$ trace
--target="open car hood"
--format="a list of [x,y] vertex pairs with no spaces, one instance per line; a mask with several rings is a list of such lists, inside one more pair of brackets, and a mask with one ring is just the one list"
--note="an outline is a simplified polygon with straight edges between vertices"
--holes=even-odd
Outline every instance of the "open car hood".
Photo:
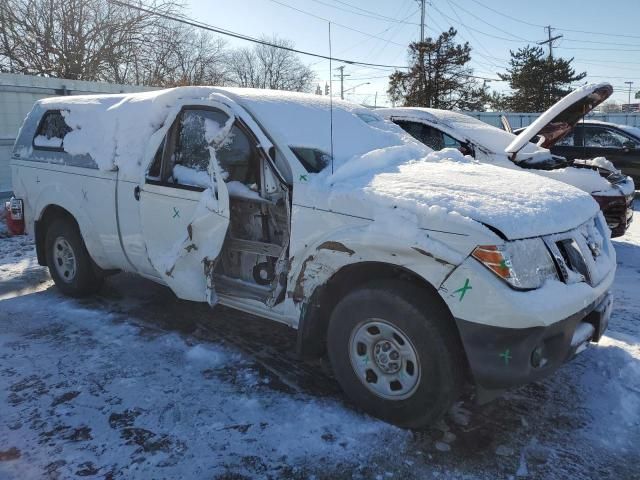
[[546,111],[514,139],[504,151],[514,160],[515,155],[537,135],[541,137],[537,145],[548,149],[574,129],[580,119],[608,98],[613,92],[613,87],[607,83],[584,85],[564,97]]

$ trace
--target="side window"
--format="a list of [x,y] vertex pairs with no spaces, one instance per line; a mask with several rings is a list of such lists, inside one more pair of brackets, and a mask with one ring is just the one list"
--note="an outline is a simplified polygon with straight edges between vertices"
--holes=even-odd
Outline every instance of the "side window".
[[573,132],[571,132],[568,134],[556,143],[557,146],[562,146],[569,147],[576,146]]
[[618,132],[604,128],[599,128],[585,128],[584,135],[584,143],[586,147],[605,148],[622,148],[625,142],[631,141],[630,138]]
[[248,186],[257,185],[259,168],[259,155],[255,143],[244,130],[236,123],[232,128],[226,142],[217,152],[217,157],[226,177],[224,181],[238,181]]
[[33,145],[36,149],[59,150],[63,150],[64,137],[72,130],[66,123],[60,110],[53,110],[45,113],[41,120],[33,140]]
[[393,122],[397,124],[404,130],[419,141],[423,143],[434,150],[440,150],[445,147],[445,144],[442,132],[432,127],[417,122],[397,120]]
[[451,148],[460,149],[463,147],[462,143],[450,136],[444,133],[443,132],[444,148]]
[[172,147],[171,151],[164,153],[171,156],[165,160],[168,164],[164,171],[163,177],[170,183],[206,188],[212,184],[208,169],[210,157],[209,146],[206,140],[207,128],[222,128],[230,117],[220,110],[198,109],[187,109],[181,113],[174,128],[171,132],[169,143]]
[[179,117],[178,131],[174,153],[174,166],[179,165],[197,171],[207,171],[210,157],[206,136],[207,120],[211,120],[221,128],[226,123],[228,116],[221,111],[215,110],[184,110]]
[[[203,188],[208,188],[211,182],[208,169],[210,158],[209,146],[207,142],[207,129],[222,128],[230,118],[222,110],[189,108],[182,111],[158,149],[147,175],[149,181]],[[226,139],[216,152],[224,182],[238,181],[257,190],[259,174],[260,156],[255,142],[242,125],[234,123]]]

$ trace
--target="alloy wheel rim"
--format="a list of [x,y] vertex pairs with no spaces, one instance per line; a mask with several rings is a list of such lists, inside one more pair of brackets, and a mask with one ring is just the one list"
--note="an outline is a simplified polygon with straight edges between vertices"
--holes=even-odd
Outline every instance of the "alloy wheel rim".
[[396,326],[382,319],[367,319],[359,324],[353,331],[349,343],[349,354],[352,367],[359,379],[367,389],[377,396],[385,399],[400,400],[407,398],[413,394],[420,382],[421,372],[418,352],[406,334]]
[[63,237],[57,237],[53,244],[53,254],[54,266],[59,276],[64,282],[69,283],[73,280],[76,274],[77,264],[75,253],[69,242]]

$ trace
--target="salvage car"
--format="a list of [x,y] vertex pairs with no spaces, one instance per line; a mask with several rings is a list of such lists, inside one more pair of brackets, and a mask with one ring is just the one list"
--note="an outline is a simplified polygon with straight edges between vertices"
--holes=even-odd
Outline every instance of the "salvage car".
[[[594,120],[585,120],[576,125],[574,129],[564,137],[555,143],[550,149],[553,154],[561,156],[569,160],[584,159],[591,159],[601,157],[605,157],[614,167],[633,179],[636,185],[640,185],[640,128],[636,127]],[[518,135],[523,129],[513,131]]]
[[632,178],[622,174],[605,159],[589,160],[567,159],[552,154],[548,149],[569,134],[583,116],[611,95],[612,87],[606,83],[582,87],[569,94],[545,112],[529,127],[520,131],[519,136],[492,126],[463,113],[427,108],[383,108],[376,111],[400,126],[417,139],[436,150],[447,147],[456,148],[482,162],[510,168],[518,168],[567,183],[591,194],[600,206],[614,237],[623,235],[632,221],[635,186]]
[[506,389],[545,377],[603,335],[614,303],[610,291],[617,261],[603,216],[590,196],[573,187],[560,188],[558,182],[519,171],[478,164],[454,150],[434,152],[379,115],[356,105],[313,95],[258,90],[209,87],[183,87],[146,93],[52,98],[38,101],[21,127],[12,155],[13,191],[11,214],[35,239],[38,263],[47,265],[57,287],[66,295],[81,296],[97,292],[106,276],[120,271],[133,272],[169,287],[180,299],[224,305],[297,328],[297,348],[302,358],[328,357],[337,380],[355,404],[371,414],[404,427],[418,427],[434,422],[452,405],[467,382],[475,385],[481,402]]

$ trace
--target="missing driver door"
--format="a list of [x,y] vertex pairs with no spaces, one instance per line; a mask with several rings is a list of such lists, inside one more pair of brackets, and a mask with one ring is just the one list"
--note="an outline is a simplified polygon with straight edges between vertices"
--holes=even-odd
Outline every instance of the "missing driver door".
[[179,298],[195,301],[206,301],[213,305],[217,301],[212,282],[212,272],[222,247],[229,224],[229,198],[225,183],[221,179],[218,163],[215,159],[215,149],[220,144],[233,121],[233,116],[220,108],[198,106],[183,108],[168,132],[140,189],[140,204],[141,226],[149,259],[158,274]]

